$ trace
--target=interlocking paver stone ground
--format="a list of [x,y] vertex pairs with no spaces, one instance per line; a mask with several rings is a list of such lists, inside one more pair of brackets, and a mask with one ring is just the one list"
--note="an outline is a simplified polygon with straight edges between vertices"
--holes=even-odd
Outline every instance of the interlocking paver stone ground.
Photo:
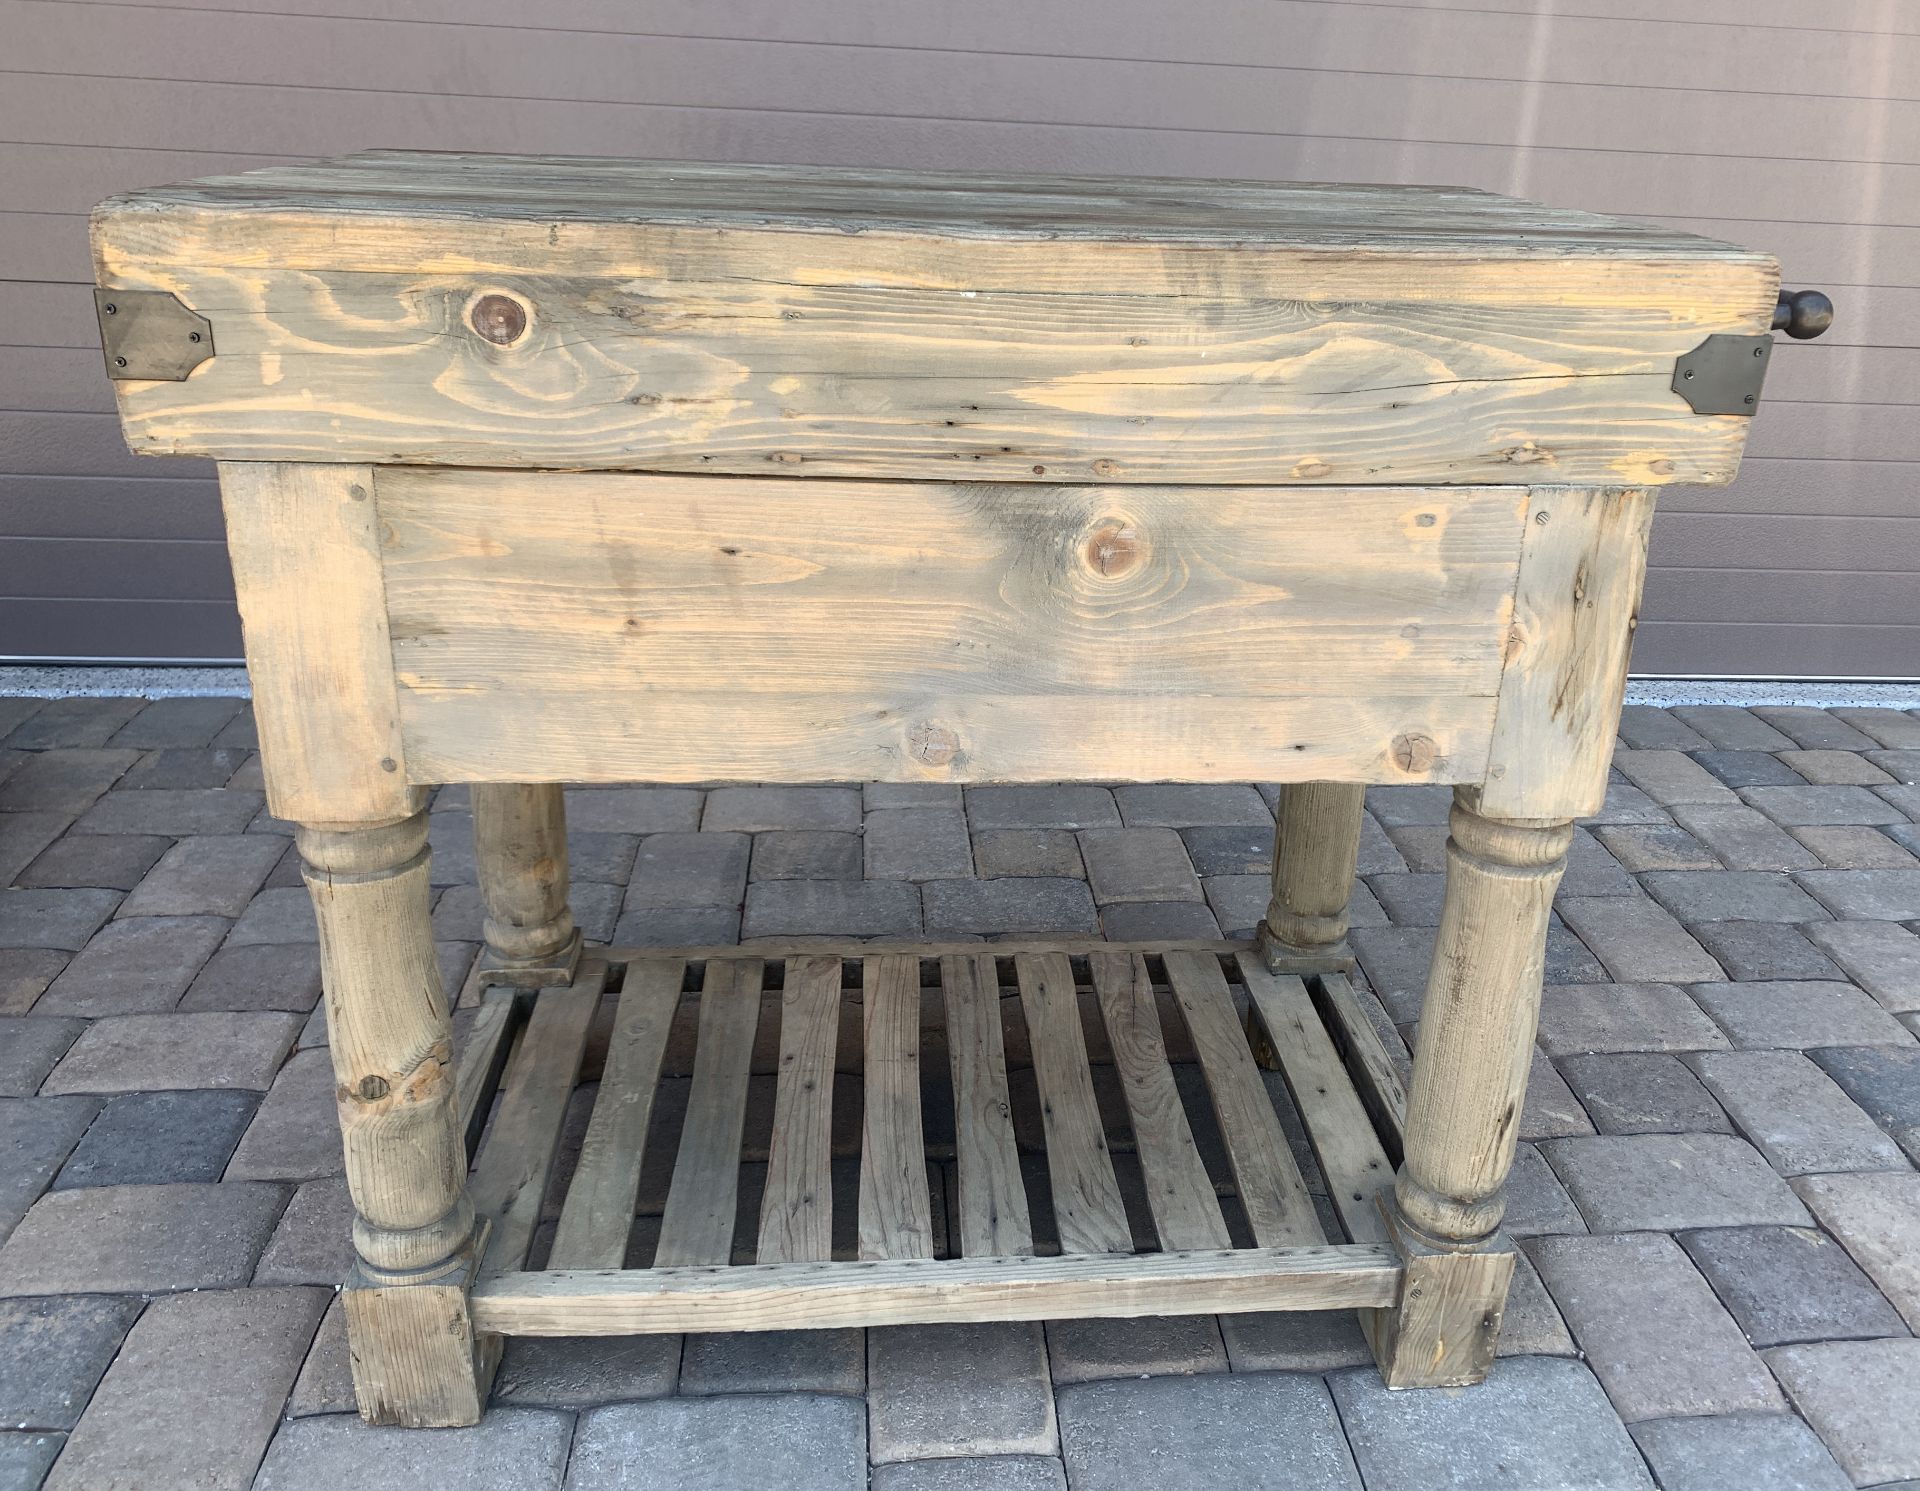
[[1808,929],[1808,936],[1838,964],[1846,976],[1875,997],[1886,1008],[1897,1013],[1920,1010],[1920,937],[1893,921],[1851,920],[1818,924]]
[[956,1325],[884,1327],[868,1331],[868,1399],[874,1462],[952,1455],[1052,1454],[1059,1448],[1043,1330],[1037,1321]]
[[302,1180],[339,1173],[343,1168],[342,1145],[337,1131],[335,1081],[330,1054],[324,1050],[311,1050],[294,1054],[278,1072],[229,1165],[226,1178],[246,1180]]
[[347,1276],[353,1257],[351,1234],[353,1209],[343,1177],[328,1177],[298,1184],[253,1272],[253,1285],[314,1284],[336,1285]]
[[1795,1188],[1820,1221],[1839,1241],[1915,1331],[1920,1331],[1920,1174],[1907,1171],[1805,1177],[1795,1182]]
[[1694,1417],[1647,1421],[1633,1426],[1634,1436],[1665,1491],[1852,1491],[1852,1482],[1805,1423],[1788,1414],[1740,1414],[1709,1418]]
[[660,1397],[674,1391],[680,1358],[681,1338],[667,1335],[642,1335],[625,1337],[551,1338],[516,1338],[509,1341],[493,1388],[493,1403],[568,1408]]
[[0,1297],[76,1292],[159,1292],[244,1286],[286,1202],[287,1188],[267,1183],[111,1186],[53,1191],[39,1198],[0,1248]]
[[1613,978],[1624,983],[1649,980],[1692,981],[1720,978],[1723,970],[1669,912],[1651,900],[1623,897],[1561,897],[1555,905],[1560,915],[1592,950]]
[[709,1394],[789,1391],[859,1393],[864,1389],[866,1373],[866,1335],[861,1330],[804,1330],[796,1331],[701,1334],[688,1336],[679,1356],[681,1392]]
[[1839,1047],[1809,1053],[1882,1130],[1894,1139],[1912,1159],[1920,1160],[1920,1046],[1897,1047]]
[[1768,1363],[1818,1434],[1857,1486],[1868,1486],[1896,1480],[1920,1478],[1920,1340],[1896,1340],[1812,1343],[1778,1348],[1768,1353]]
[[1920,869],[1867,869],[1863,870],[1822,870],[1802,872],[1794,878],[1836,917],[1882,921],[1920,920]]
[[[533,1409],[495,1408],[475,1427],[430,1432],[367,1426],[355,1416],[339,1414],[293,1419],[279,1427],[251,1491],[335,1491],[379,1485],[441,1485],[471,1491],[560,1491],[574,1425],[570,1414]],[[652,1464],[652,1453],[639,1457],[642,1464]],[[770,1482],[760,1481],[754,1491],[765,1491]],[[620,1483],[602,1481],[608,1489]]]
[[108,1185],[204,1182],[218,1181],[259,1100],[257,1093],[232,1088],[190,1091],[132,1092],[109,1098],[53,1182],[57,1188]]
[[87,1096],[31,1097],[0,1099],[0,1241],[13,1231],[79,1141],[98,1110],[98,1101]]
[[273,836],[236,834],[187,838],[177,841],[133,890],[119,912],[123,917],[207,915],[238,918],[285,852]]
[[1706,1229],[1682,1234],[1680,1240],[1754,1346],[1770,1346],[1808,1340],[1876,1337],[1906,1333],[1898,1314],[1837,1243],[1817,1229],[1793,1227]]
[[1882,797],[1862,786],[1808,786],[1758,786],[1740,790],[1743,799],[1778,824],[1791,827],[1813,824],[1866,825],[1900,823],[1906,816]]
[[137,886],[169,846],[169,839],[155,835],[95,835],[58,839],[41,852],[15,879],[15,883],[25,888],[104,888],[128,891]]
[[1539,1145],[1595,1232],[1766,1224],[1805,1225],[1810,1219],[1791,1189],[1744,1139],[1722,1134],[1641,1134],[1546,1140]]
[[40,1013],[85,1016],[120,1015],[171,1010],[229,931],[226,918],[210,916],[144,916],[112,921],[91,939],[47,990],[35,1008]]
[[764,1491],[771,1486],[787,1491],[863,1491],[867,1484],[866,1423],[858,1400],[834,1396],[778,1394],[704,1398],[668,1398],[596,1408],[583,1415],[576,1431],[566,1477],[567,1491]]
[[58,949],[72,952],[81,949],[113,913],[122,898],[118,892],[104,889],[56,890],[32,889],[0,889],[0,947]]
[[0,1425],[16,1429],[71,1429],[118,1349],[145,1302],[133,1296],[58,1295],[0,1302]]
[[1892,1044],[1903,1045],[1912,1039],[1903,1026],[1867,995],[1849,983],[1829,981],[1755,981],[1742,983],[1701,983],[1690,989],[1695,1001],[1724,1029],[1736,1047],[1794,1049],[1818,1046]]
[[1500,1360],[1485,1383],[1471,1392],[1389,1392],[1371,1367],[1335,1373],[1329,1380],[1368,1491],[1489,1491],[1500,1486],[1535,1491],[1654,1491],[1645,1466],[1587,1364],[1572,1360],[1535,1357]]
[[1569,1056],[1561,1059],[1560,1070],[1599,1132],[1606,1134],[1705,1132],[1732,1132],[1732,1124],[1710,1092],[1688,1066],[1671,1053],[1633,1051]]
[[1726,1035],[1681,987],[1660,983],[1548,985],[1543,992],[1539,1026],[1540,1047],[1555,1057],[1593,1052],[1686,1051],[1727,1047],[1730,1043]]
[[307,944],[259,944],[223,947],[206,962],[175,1008],[185,1011],[256,1010],[311,1011],[321,996],[320,956],[317,943]]
[[900,1462],[874,1467],[870,1491],[1067,1491],[1064,1467],[1056,1457],[1010,1456]]
[[111,1092],[224,1087],[265,1090],[299,1032],[303,1019],[292,1013],[247,1011],[124,1015],[98,1020],[79,1038],[43,1084],[43,1092]]
[[1905,1166],[1901,1151],[1819,1066],[1797,1051],[1702,1052],[1690,1058],[1695,1069],[1745,1135],[1783,1175]]
[[1062,1452],[1070,1485],[1077,1491],[1129,1491],[1148,1485],[1163,1491],[1213,1491],[1228,1485],[1258,1491],[1360,1491],[1360,1480],[1327,1389],[1317,1377],[1290,1374],[1210,1375],[1090,1383],[1064,1387],[1059,1392]]
[[[1777,1388],[1734,1321],[1674,1239],[1654,1232],[1607,1236],[1538,1238],[1528,1250],[1587,1361],[1591,1364],[1623,1420],[1744,1411],[1770,1411],[1783,1407]],[[1662,1301],[1657,1313],[1644,1308],[1650,1293]]]
[[26,1017],[0,1016],[0,1097],[27,1097],[36,1092],[44,1078],[85,1027],[84,1021],[43,1016]]
[[1833,980],[1845,978],[1843,971],[1808,940],[1803,927],[1763,921],[1731,920],[1691,922],[1689,930],[1734,981]]
[[1214,1316],[1155,1316],[1140,1320],[1060,1320],[1047,1323],[1046,1332],[1052,1379],[1055,1385],[1117,1377],[1140,1377],[1226,1371],[1228,1363],[1219,1325]]

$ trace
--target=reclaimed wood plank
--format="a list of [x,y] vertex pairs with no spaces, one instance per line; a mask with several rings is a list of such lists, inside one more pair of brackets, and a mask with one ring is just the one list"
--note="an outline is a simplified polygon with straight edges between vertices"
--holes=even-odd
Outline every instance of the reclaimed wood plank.
[[943,956],[940,966],[952,1073],[958,1169],[958,1215],[949,1223],[956,1228],[959,1253],[969,1258],[1005,1258],[1033,1253],[1032,1229],[1011,1119],[997,974],[991,954]]
[[709,963],[699,1005],[699,1026],[687,1110],[654,1258],[658,1266],[726,1264],[729,1260],[735,1227],[741,1150],[752,1048],[758,1023],[763,966],[757,958]]
[[863,982],[864,1098],[859,1207],[859,1256],[864,1259],[933,1257],[929,1178],[924,1145],[920,1051],[921,986],[918,956],[883,955],[866,958]]
[[833,1212],[830,1174],[834,1061],[842,999],[841,960],[828,955],[787,959],[781,1002],[780,1052],[772,1129],[756,1258],[761,1263],[822,1262],[830,1257]]
[[485,1126],[489,1105],[496,1091],[512,1045],[510,1038],[514,1025],[515,1001],[511,991],[501,990],[479,1000],[462,1046],[456,1070],[457,1122],[470,1158]]

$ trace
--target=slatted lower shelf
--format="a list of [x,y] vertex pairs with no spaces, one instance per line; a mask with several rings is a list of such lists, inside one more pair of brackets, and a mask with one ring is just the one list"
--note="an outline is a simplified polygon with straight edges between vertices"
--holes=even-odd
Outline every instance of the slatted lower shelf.
[[493,1232],[472,1300],[477,1327],[505,1334],[586,1335],[1393,1305],[1402,1275],[1376,1205],[1398,1155],[1399,1079],[1337,961],[1304,976],[1271,974],[1249,944],[1225,943],[836,946],[590,954],[573,986],[528,996],[473,988],[458,1089],[474,1158],[471,1191]]

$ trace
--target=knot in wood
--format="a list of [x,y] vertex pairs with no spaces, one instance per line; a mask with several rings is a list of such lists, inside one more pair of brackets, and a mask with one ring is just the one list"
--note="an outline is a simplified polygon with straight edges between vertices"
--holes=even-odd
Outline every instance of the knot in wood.
[[907,739],[909,754],[924,765],[940,767],[950,764],[959,752],[959,739],[951,729],[928,722],[923,722],[910,728]]
[[1436,743],[1429,737],[1418,734],[1402,734],[1394,738],[1391,748],[1393,758],[1397,766],[1403,771],[1411,773],[1424,773],[1432,768],[1438,753]]
[[485,340],[495,345],[506,346],[518,340],[525,332],[528,320],[527,308],[512,297],[497,292],[480,296],[469,311],[469,322],[475,332]]
[[1104,578],[1119,578],[1139,568],[1147,554],[1147,545],[1134,525],[1124,519],[1106,519],[1097,526],[1084,542],[1083,555],[1089,568]]

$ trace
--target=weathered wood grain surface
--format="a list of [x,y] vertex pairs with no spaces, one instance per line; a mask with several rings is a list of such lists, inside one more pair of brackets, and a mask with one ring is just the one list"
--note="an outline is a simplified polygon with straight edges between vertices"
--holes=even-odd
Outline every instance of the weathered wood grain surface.
[[[115,385],[133,450],[245,458],[1034,481],[1724,483],[1732,478],[1750,420],[1696,415],[1670,388],[1674,360],[1710,333],[1765,330],[1778,282],[1767,256],[1679,233],[1460,189],[948,176],[386,154],[139,193],[107,203],[94,215],[96,270],[102,285],[169,290],[213,321],[218,354],[185,382]],[[502,346],[475,331],[470,312],[483,294],[515,300],[525,327]]]
[[1523,491],[1475,487],[1352,491],[823,482],[381,468],[376,485],[406,760],[417,780],[1047,780],[1074,779],[1470,781],[1483,770],[1526,512]]

